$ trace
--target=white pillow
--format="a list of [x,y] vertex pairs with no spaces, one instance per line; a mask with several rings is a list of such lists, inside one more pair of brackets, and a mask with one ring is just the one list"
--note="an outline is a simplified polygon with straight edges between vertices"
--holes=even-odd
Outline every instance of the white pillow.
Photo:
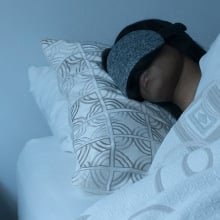
[[46,66],[37,67],[32,65],[28,70],[29,79],[30,85],[30,91],[32,92],[33,96],[41,111],[44,115],[54,136],[58,137],[62,148],[65,151],[72,152],[73,150],[71,136],[70,138],[71,132],[71,128],[69,124],[68,117],[68,105],[67,101],[64,96],[62,96],[58,88],[56,76],[56,72],[50,67]]
[[74,173],[73,184],[89,192],[96,193],[110,193],[126,185],[137,181],[146,176],[150,165],[157,150],[164,138],[175,121],[170,113],[158,106],[147,102],[142,103],[130,100],[123,96],[107,73],[100,68],[101,62],[101,58],[102,46],[76,43],[68,43],[64,41],[44,40],[42,44],[43,51],[50,62],[57,72],[60,86],[64,94],[68,97],[70,114],[73,132],[73,144],[77,158],[78,166]]

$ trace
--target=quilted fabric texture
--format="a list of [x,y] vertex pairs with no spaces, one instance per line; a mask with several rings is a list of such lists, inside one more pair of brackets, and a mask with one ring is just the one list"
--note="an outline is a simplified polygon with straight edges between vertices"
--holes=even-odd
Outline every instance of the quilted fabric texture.
[[164,138],[175,121],[173,117],[167,111],[156,105],[146,102],[140,103],[126,98],[118,89],[108,74],[101,69],[101,53],[104,47],[99,45],[93,44],[68,43],[64,41],[44,40],[42,46],[44,53],[49,60],[52,66],[56,69],[60,88],[62,92],[67,96],[70,110],[69,115],[71,123],[74,149],[77,156],[78,164],[72,180],[73,184],[82,188],[83,190],[94,193],[109,193],[118,189],[127,184],[133,183],[146,176],[150,165],[157,150]]

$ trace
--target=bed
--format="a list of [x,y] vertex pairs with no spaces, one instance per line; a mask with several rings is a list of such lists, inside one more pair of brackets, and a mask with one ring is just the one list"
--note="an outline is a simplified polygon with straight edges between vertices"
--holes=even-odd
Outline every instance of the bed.
[[44,115],[53,133],[53,137],[38,138],[27,143],[19,158],[18,165],[19,219],[41,220],[45,219],[108,220],[112,219],[127,220],[156,219],[179,220],[188,219],[215,220],[220,219],[220,141],[219,137],[220,131],[220,98],[219,66],[220,37],[218,37],[208,52],[200,61],[200,65],[203,75],[194,100],[177,121],[167,110],[159,106],[146,102],[140,103],[129,100],[123,96],[110,78],[100,67],[101,53],[106,46],[95,43],[68,42],[49,39],[42,41],[42,49],[51,66],[43,67],[33,67],[29,68],[30,89],[40,109]]
[[[58,41],[49,39],[41,41],[43,51],[49,62],[60,65],[62,71],[58,74],[55,66],[30,66],[28,73],[30,85],[30,91],[51,130],[53,137],[37,138],[29,141],[24,148],[19,158],[17,171],[19,208],[19,219],[74,219],[93,203],[101,198],[105,197],[124,186],[144,177],[161,142],[175,121],[174,117],[166,110],[149,103],[139,103],[130,101],[122,95],[101,67],[101,53],[107,45],[95,42],[89,43]],[[77,74],[74,78],[73,83],[73,74]]]
[[102,197],[83,193],[79,190],[78,190],[71,185],[72,168],[74,168],[73,154],[64,152],[60,148],[58,140],[53,136],[49,136],[30,140],[25,146],[19,158],[17,170],[18,180],[19,215],[19,219],[24,220],[41,220],[55,220],[61,219],[72,220],[81,214],[80,213],[96,201]]

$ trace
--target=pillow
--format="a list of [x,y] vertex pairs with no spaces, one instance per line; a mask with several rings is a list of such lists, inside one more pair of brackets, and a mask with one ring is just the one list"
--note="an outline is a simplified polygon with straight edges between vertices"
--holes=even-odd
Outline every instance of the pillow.
[[73,131],[72,136],[74,149],[77,157],[78,165],[72,180],[73,185],[81,187],[84,191],[95,193],[110,193],[128,184],[133,183],[146,176],[150,165],[157,150],[164,138],[175,121],[170,113],[158,106],[147,102],[142,103],[127,99],[119,90],[107,73],[100,68],[101,64],[101,56],[104,46],[95,44],[69,43],[64,41],[44,40],[42,46],[45,55],[49,60],[52,66],[56,69],[61,90],[68,97],[71,125]]
[[57,84],[56,73],[51,67],[45,66],[38,67],[34,66],[30,66],[28,70],[29,79],[30,85],[30,90],[32,93],[35,100],[41,111],[44,115],[54,136],[56,136],[60,142],[61,146],[64,151],[73,152],[72,142],[71,137],[71,128],[68,119],[68,105],[67,101],[64,96],[62,96],[58,88]]

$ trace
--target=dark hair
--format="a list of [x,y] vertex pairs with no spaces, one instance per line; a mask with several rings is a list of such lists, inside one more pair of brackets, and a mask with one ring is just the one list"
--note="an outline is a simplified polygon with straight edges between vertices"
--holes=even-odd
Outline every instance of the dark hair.
[[[172,34],[167,36],[169,37],[164,37],[165,43],[177,49],[181,53],[192,59],[194,62],[198,63],[200,59],[206,52],[201,46],[190,37],[184,30],[181,34]],[[115,43],[127,34],[133,31],[145,29],[143,30],[152,30],[161,34],[161,30],[169,29],[167,28],[173,23],[157,19],[147,19],[149,20],[144,20],[131,24],[126,27],[120,32],[116,38]],[[134,77],[130,81],[135,82],[139,82],[139,78],[141,73],[147,68],[159,52],[160,48],[152,53],[151,54],[151,58],[149,55],[146,63],[144,58],[135,66],[132,72],[129,77]],[[128,82],[127,87],[127,91],[128,97],[140,101],[144,101],[137,90],[139,90],[138,86],[132,87]],[[174,114],[178,117],[181,112],[179,108],[173,104],[169,103],[156,103],[170,110]],[[103,68],[107,71],[107,61],[108,55],[111,49],[112,48],[108,48],[103,51],[102,56],[102,64]],[[129,78],[128,81],[129,82]]]

